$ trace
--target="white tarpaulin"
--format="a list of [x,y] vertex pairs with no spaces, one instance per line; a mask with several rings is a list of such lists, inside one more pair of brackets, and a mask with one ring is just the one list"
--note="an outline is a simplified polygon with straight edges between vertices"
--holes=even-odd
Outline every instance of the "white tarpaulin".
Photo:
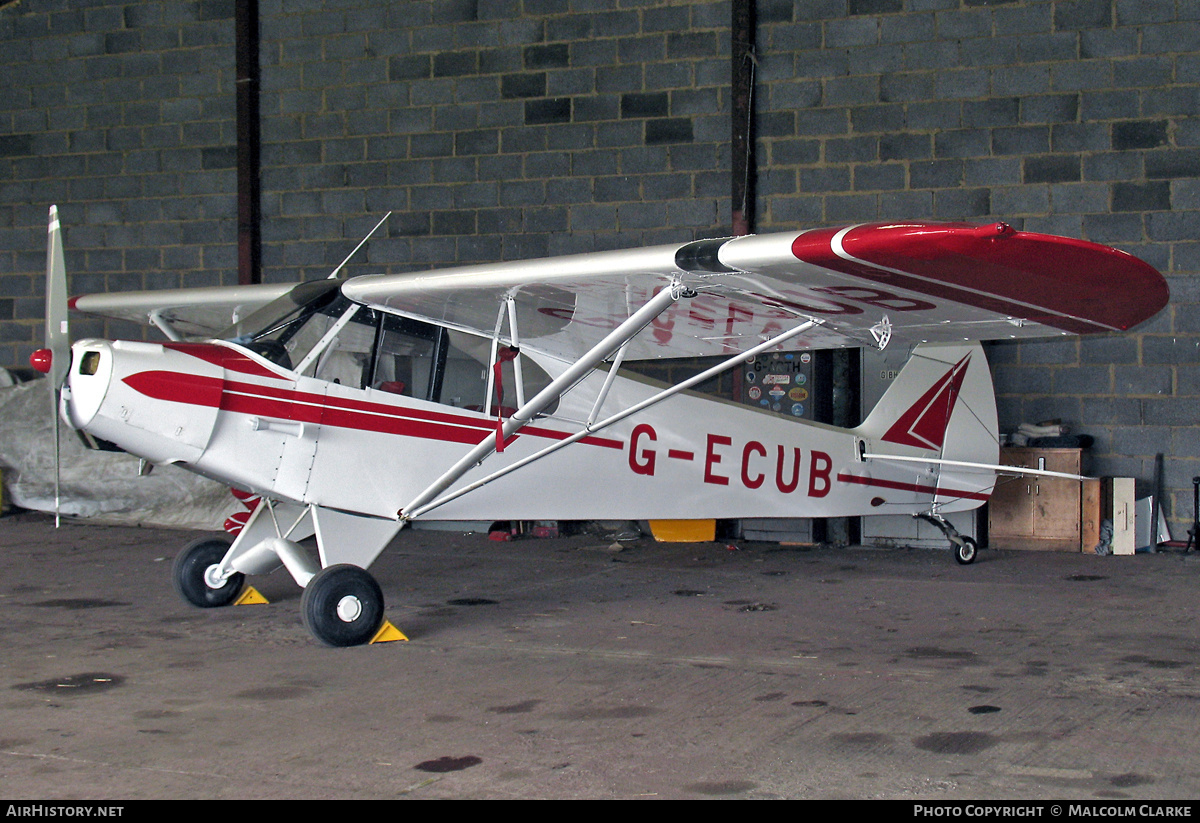
[[[156,466],[148,476],[139,476],[139,459],[128,454],[87,449],[74,431],[60,421],[61,476],[61,514],[105,522],[220,531],[226,518],[235,511],[244,510],[226,487],[173,466]],[[50,382],[42,378],[30,382],[0,387],[0,464],[5,492],[12,503],[21,508],[50,512],[55,510],[54,434]]]

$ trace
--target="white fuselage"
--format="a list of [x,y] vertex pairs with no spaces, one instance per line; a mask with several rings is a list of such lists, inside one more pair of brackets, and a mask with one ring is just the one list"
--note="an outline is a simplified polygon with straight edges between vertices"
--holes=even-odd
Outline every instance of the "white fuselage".
[[[228,484],[276,499],[384,518],[399,518],[406,506],[476,444],[496,436],[495,416],[371,388],[361,389],[298,375],[228,342],[148,344],[87,340],[76,343],[62,411],[70,424],[155,463],[173,463]],[[991,480],[952,476],[937,467],[864,461],[858,455],[879,445],[868,440],[880,432],[840,429],[683,392],[421,515],[428,520],[642,519],[841,516],[927,512],[935,501],[943,512],[974,508],[986,500]],[[553,415],[533,421],[480,466],[451,485],[449,493],[572,434],[590,414],[606,374],[598,371],[562,397]],[[638,378],[616,377],[599,412],[625,409],[662,389]],[[982,379],[990,402],[990,378],[981,352],[966,385],[973,395]],[[542,359],[540,365],[553,377],[565,364]],[[931,450],[894,448],[899,453],[930,456]]]

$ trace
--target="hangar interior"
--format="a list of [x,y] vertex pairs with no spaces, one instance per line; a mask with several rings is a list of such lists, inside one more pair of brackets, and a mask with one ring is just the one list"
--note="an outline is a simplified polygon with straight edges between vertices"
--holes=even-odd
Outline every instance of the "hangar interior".
[[[1087,439],[1086,472],[1134,480],[1137,499],[1154,492],[1173,537],[1185,535],[1193,520],[1193,477],[1200,474],[1200,437],[1194,421],[1200,378],[1193,314],[1200,217],[1200,29],[1192,3],[1094,0],[651,0],[340,0],[317,4],[210,0],[188,3],[25,0],[0,3],[0,61],[6,78],[0,101],[0,365],[21,370],[42,340],[45,215],[50,202],[61,209],[72,294],[324,278],[385,211],[394,211],[385,232],[346,265],[348,274],[404,271],[862,222],[922,219],[993,222],[1112,245],[1153,265],[1168,278],[1172,303],[1132,333],[989,345],[1002,432],[1054,420]],[[802,413],[852,420],[892,365],[822,358],[825,387]],[[154,339],[155,332],[129,323],[77,320],[73,334]],[[745,388],[730,381],[714,390],[736,397]],[[890,536],[921,540],[897,525]]]

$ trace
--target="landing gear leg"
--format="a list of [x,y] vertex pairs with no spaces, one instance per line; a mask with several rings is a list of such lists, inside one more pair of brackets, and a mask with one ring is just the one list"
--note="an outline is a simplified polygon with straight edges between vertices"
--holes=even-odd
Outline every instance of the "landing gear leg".
[[924,520],[937,527],[951,544],[956,561],[960,564],[965,565],[973,563],[977,557],[978,549],[978,543],[974,538],[960,534],[955,527],[940,515],[932,512],[913,515]]

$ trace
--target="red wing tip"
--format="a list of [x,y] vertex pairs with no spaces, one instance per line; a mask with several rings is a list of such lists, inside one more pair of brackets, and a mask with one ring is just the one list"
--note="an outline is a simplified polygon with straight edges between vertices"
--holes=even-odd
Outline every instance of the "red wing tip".
[[1130,253],[1092,241],[1015,229],[1003,221],[982,225],[959,222],[914,221],[864,224],[841,229],[803,233],[792,241],[792,253],[802,261],[871,280],[902,285],[931,296],[1033,321],[1074,334],[1131,329],[1157,315],[1170,300],[1167,281],[1154,267]]
[[68,309],[73,311],[76,310],[76,304],[80,297],[81,296],[73,296],[68,299],[67,304]]

